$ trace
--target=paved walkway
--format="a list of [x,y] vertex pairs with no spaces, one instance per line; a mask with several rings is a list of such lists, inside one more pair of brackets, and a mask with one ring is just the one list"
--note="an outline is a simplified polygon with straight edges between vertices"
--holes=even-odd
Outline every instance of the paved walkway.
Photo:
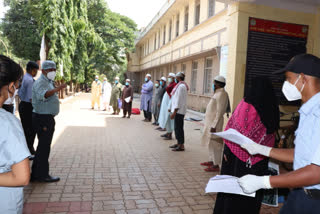
[[[142,122],[142,115],[134,116],[130,119],[124,119],[119,116],[113,116],[108,113],[90,110],[90,95],[83,94],[61,105],[61,113],[56,119],[56,131],[50,158],[50,171],[52,175],[62,177],[60,182],[51,184],[31,183],[25,190],[25,214],[50,213],[76,213],[109,214],[180,213],[211,214],[215,200],[215,194],[208,195],[203,192],[210,177],[216,174],[204,172],[199,163],[207,160],[207,149],[200,145],[200,124],[193,122],[185,122],[186,142],[186,151],[179,153],[171,152],[168,147],[175,141],[163,141],[160,136],[160,132],[156,131],[150,123]],[[278,213],[278,208],[263,207],[261,214]],[[240,214],[246,211],[239,211]]]

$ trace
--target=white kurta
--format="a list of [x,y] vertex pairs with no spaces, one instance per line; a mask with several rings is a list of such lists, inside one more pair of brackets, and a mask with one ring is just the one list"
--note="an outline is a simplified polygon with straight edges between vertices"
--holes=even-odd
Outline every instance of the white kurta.
[[169,113],[168,109],[170,98],[167,92],[165,92],[161,105],[160,109],[159,120],[158,118],[159,125],[161,128],[165,128],[167,121],[169,117]]
[[227,109],[229,100],[227,92],[223,89],[217,89],[206,108],[205,120],[205,124],[201,141],[202,145],[207,145],[209,149],[209,156],[210,161],[212,161],[216,164],[221,165],[223,145],[223,141],[221,139],[213,137],[210,132],[211,128],[215,128],[217,133],[223,130],[224,119],[224,115]]
[[[14,115],[7,112],[4,109],[0,108],[0,122],[1,126],[0,131],[0,173],[5,173],[11,171],[12,166],[22,161],[30,156],[29,150],[27,146],[25,136],[20,122]],[[0,213],[9,214],[22,214],[23,206],[23,187],[0,187]]]
[[104,108],[108,108],[110,103],[111,94],[112,88],[111,84],[108,82],[104,83],[103,84],[103,90],[102,88],[103,92],[102,97],[101,97],[103,105]]

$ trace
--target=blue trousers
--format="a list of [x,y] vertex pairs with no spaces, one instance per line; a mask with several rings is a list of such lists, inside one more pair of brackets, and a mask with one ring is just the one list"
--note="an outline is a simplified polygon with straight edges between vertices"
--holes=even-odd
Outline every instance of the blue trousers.
[[313,199],[305,193],[303,189],[296,189],[292,191],[291,191],[286,202],[280,211],[280,214],[319,214],[320,212],[320,200]]

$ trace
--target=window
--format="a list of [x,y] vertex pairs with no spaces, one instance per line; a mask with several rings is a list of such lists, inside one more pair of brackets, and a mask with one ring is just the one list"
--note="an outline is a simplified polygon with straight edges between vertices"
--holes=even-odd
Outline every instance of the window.
[[142,58],[143,54],[143,48],[144,47],[140,46],[140,55]]
[[188,31],[189,16],[189,8],[188,5],[185,9],[184,25],[184,32]]
[[196,1],[195,10],[195,26],[199,24],[200,22],[200,1],[198,0]]
[[180,19],[180,15],[178,14],[176,18],[177,18],[176,23],[176,37],[180,36],[179,35],[179,29]]
[[197,82],[197,75],[198,67],[198,63],[197,61],[193,61],[192,64],[192,73],[191,77],[192,75],[191,79],[192,77],[191,82],[191,92],[194,92],[192,93],[196,92]]
[[209,1],[208,4],[208,17],[212,17],[214,15],[215,11],[215,0],[207,0]]
[[211,58],[206,58],[205,64],[204,83],[204,94],[210,94],[212,91],[212,84],[213,76],[212,71],[213,63],[213,59]]
[[157,42],[157,35],[155,33],[154,42],[154,50],[158,49],[156,48]]
[[158,36],[158,48],[160,48],[160,34],[161,34],[159,29]]
[[169,30],[169,39],[168,37],[169,41],[171,41],[172,33],[172,22],[170,19]]
[[181,66],[181,70],[185,75],[186,73],[186,64],[182,64]]
[[165,45],[166,41],[166,26],[164,26],[163,35],[163,45]]
[[174,73],[177,73],[177,67],[178,66],[174,65],[173,70]]
[[150,54],[149,53],[149,40],[147,40],[147,46],[146,55]]

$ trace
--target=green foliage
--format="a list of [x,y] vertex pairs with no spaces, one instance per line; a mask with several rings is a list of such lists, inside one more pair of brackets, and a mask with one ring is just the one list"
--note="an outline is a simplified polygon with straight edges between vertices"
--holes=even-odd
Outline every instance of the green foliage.
[[39,56],[41,39],[44,33],[47,47],[47,58],[57,62],[58,68],[63,64],[63,76],[58,72],[57,78],[68,82],[71,81],[78,83],[91,82],[95,74],[105,74],[110,80],[117,75],[121,76],[126,70],[126,63],[125,54],[134,47],[134,43],[136,28],[136,24],[129,18],[113,12],[108,7],[104,0],[5,0],[5,4],[9,5],[10,9],[6,15],[2,25],[3,34],[8,40],[13,53],[17,56],[27,60],[38,60]]

